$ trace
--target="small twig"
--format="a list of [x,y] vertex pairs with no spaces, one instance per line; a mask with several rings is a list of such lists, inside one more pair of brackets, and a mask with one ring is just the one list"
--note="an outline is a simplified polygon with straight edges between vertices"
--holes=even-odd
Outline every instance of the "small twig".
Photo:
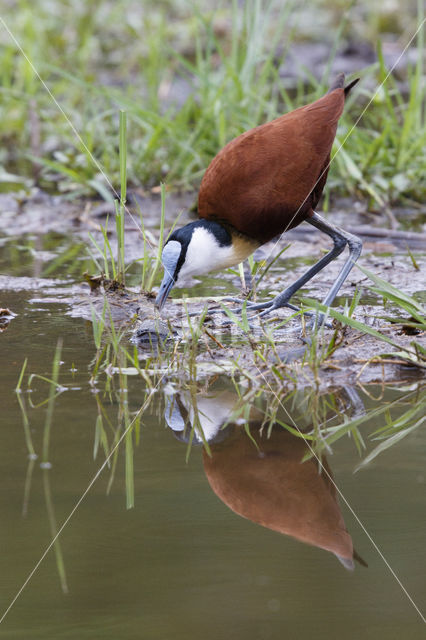
[[225,346],[212,334],[204,327],[203,328],[204,332],[206,333],[208,337],[214,341],[221,349],[225,349]]

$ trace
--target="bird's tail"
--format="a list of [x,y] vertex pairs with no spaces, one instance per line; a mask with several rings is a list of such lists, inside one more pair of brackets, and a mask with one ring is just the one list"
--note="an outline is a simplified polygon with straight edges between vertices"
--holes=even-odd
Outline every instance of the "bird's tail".
[[344,86],[345,78],[345,73],[339,73],[334,80],[329,89],[329,93],[334,90],[340,88],[344,88],[345,98],[352,88],[361,80],[357,78],[349,83],[346,87]]

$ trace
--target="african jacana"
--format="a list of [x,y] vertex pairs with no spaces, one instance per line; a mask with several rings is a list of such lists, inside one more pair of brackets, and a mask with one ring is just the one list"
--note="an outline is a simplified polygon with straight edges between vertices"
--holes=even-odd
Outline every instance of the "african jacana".
[[361,252],[362,246],[360,239],[329,223],[314,211],[320,198],[326,181],[330,160],[330,153],[346,97],[358,79],[344,86],[344,74],[339,74],[328,93],[318,100],[244,133],[228,143],[209,164],[201,183],[198,200],[198,212],[200,220],[190,223],[171,234],[161,254],[165,273],[156,300],[156,306],[161,310],[173,286],[186,286],[192,277],[234,265],[244,260],[258,247],[305,221],[329,235],[333,241],[333,248],[293,284],[271,301],[250,305],[250,309],[265,309],[261,315],[287,305],[292,295],[335,258],[349,245],[349,256],[330,290],[323,301],[324,305],[330,306]]

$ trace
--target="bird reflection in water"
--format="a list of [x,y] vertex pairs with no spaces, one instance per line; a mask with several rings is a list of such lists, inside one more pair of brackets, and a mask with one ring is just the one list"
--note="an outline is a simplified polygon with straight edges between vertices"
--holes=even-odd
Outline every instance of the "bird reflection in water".
[[237,395],[226,391],[214,394],[198,394],[192,403],[190,394],[179,393],[169,401],[165,414],[167,424],[180,440],[194,444],[208,443],[209,452],[203,447],[204,469],[211,488],[220,499],[237,514],[270,529],[331,552],[336,556],[346,569],[354,570],[354,559],[367,566],[354,550],[352,540],[346,528],[340,508],[332,474],[326,458],[322,455],[320,460],[312,458],[302,462],[309,449],[304,439],[291,433],[279,424],[266,425],[262,429],[263,414],[252,406],[248,420],[230,420],[238,401]]

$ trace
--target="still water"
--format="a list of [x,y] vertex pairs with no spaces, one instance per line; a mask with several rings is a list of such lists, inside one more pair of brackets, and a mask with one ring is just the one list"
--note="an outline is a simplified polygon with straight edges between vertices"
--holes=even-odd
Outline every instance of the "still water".
[[[420,616],[365,532],[369,534],[419,609],[425,611],[426,433],[418,427],[354,474],[360,459],[354,438],[341,437],[322,458],[322,474],[315,459],[299,462],[309,452],[303,440],[272,421],[260,431],[266,399],[259,396],[247,412],[230,421],[239,399],[233,382],[222,377],[183,392],[165,378],[129,439],[125,439],[90,489],[0,625],[0,638],[64,638],[159,639],[398,638],[423,639],[425,630]],[[91,326],[67,316],[68,304],[45,303],[30,291],[7,291],[1,303],[18,314],[1,337],[1,390],[0,471],[1,546],[0,617],[7,609],[90,484],[121,433],[124,413],[133,418],[147,397],[141,377],[126,376],[124,387],[113,382],[90,386],[89,381],[95,350]],[[343,389],[322,397],[322,416],[330,426],[363,411],[373,416],[359,427],[370,451],[376,445],[368,435],[421,401],[416,380],[389,388],[369,387],[366,393]],[[275,420],[297,425],[303,432],[312,427],[312,391],[288,395],[280,388],[282,405]],[[62,392],[49,404],[45,402],[52,386],[38,377],[31,381],[31,392],[26,391],[29,373],[50,377],[58,337],[63,339],[59,380]],[[13,392],[25,357],[29,360],[20,395]],[[352,545],[368,567],[356,563],[352,572]],[[377,414],[376,410],[392,403],[390,410]],[[344,497],[339,499],[333,481]]]

